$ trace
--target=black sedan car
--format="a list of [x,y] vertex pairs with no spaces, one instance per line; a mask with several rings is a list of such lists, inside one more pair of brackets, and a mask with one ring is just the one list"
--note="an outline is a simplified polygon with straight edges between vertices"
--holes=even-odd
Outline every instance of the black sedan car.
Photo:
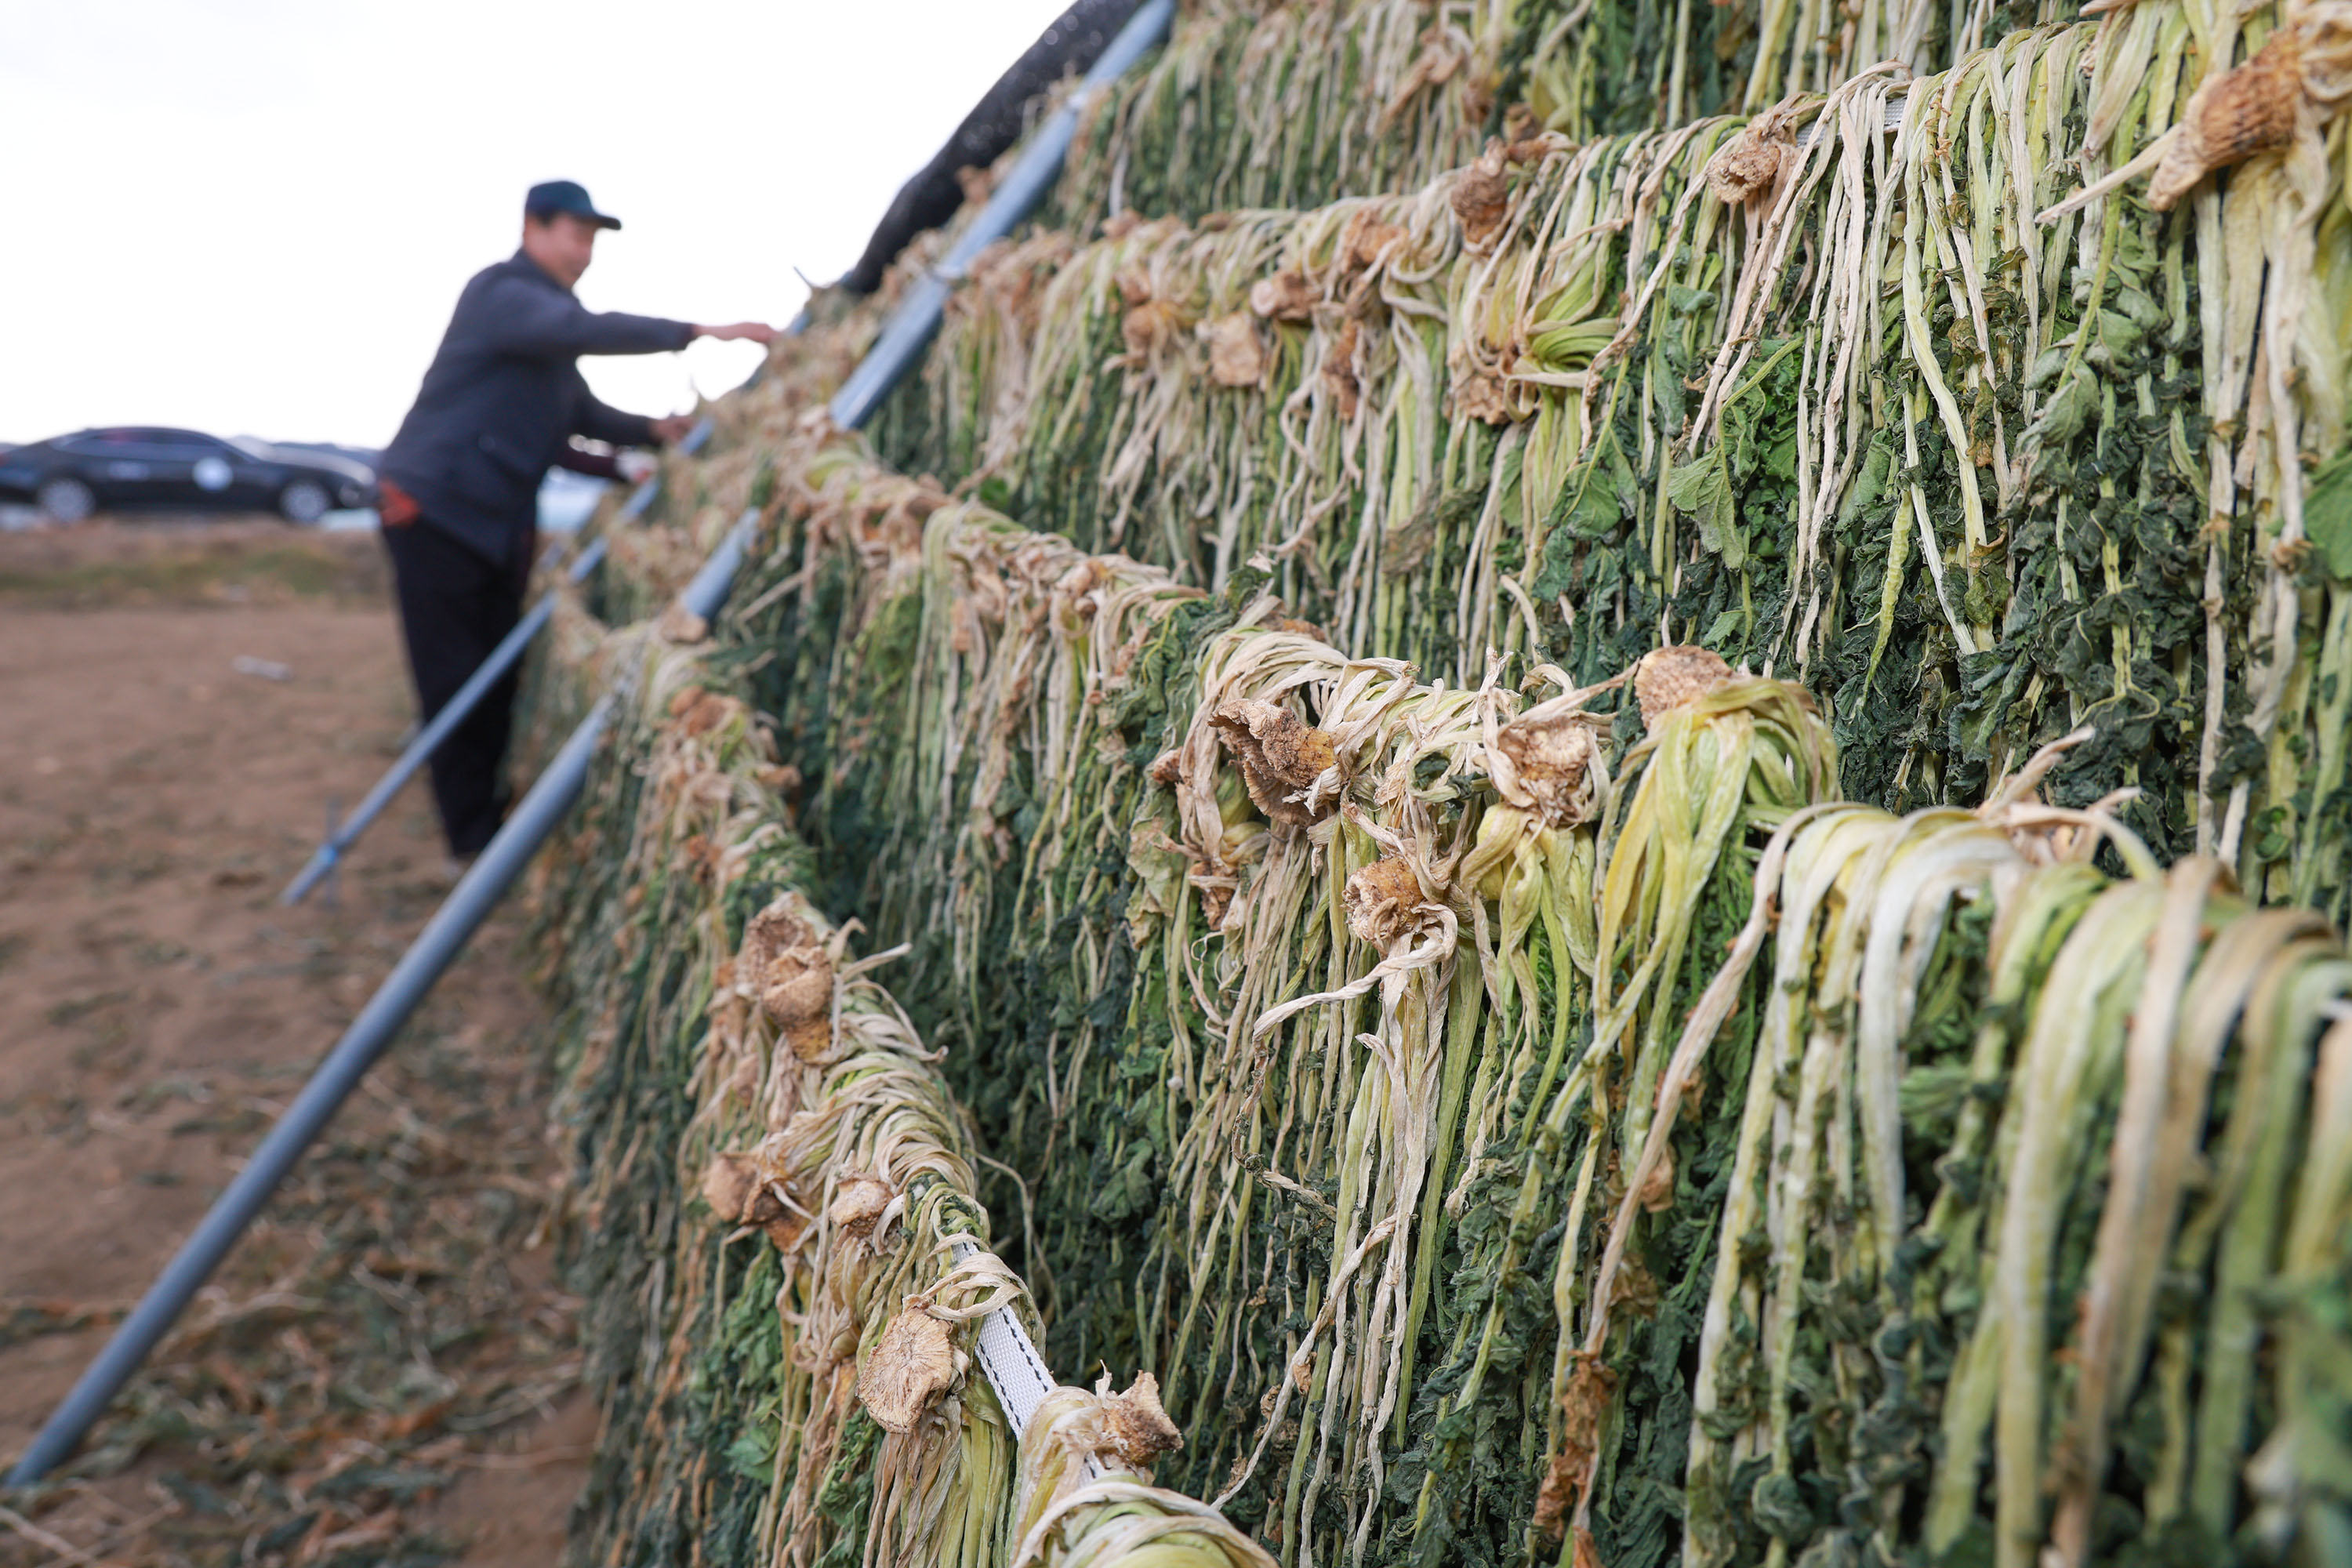
[[0,451],[0,498],[30,499],[55,521],[77,522],[98,510],[276,510],[292,522],[309,524],[332,509],[373,504],[374,476],[364,465],[331,454],[288,449],[245,438],[225,440],[186,430],[150,427],[112,427],[89,430]]

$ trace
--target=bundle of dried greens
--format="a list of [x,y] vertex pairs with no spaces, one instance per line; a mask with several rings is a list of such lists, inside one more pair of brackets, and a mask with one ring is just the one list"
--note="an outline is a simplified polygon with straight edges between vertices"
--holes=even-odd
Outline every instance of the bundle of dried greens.
[[[2131,825],[2162,854],[2220,852],[2249,884],[2343,911],[2347,887],[2332,826],[2343,807],[2347,618],[2335,570],[2352,570],[2335,455],[2342,445],[2341,179],[2319,151],[2338,100],[2335,12],[2304,6],[2260,60],[2221,70],[2238,46],[2191,12],[2158,3],[2071,28],[2017,31],[1930,78],[1882,68],[1760,115],[1570,145],[1549,136],[1505,144],[1413,196],[1125,230],[1066,254],[1024,250],[1017,303],[989,310],[987,336],[951,322],[932,382],[903,395],[880,448],[901,466],[943,473],[1032,525],[1137,555],[1214,591],[1255,552],[1269,555],[1285,598],[1347,649],[1475,683],[1489,646],[1597,679],[1661,643],[1683,639],[1803,680],[1835,717],[1852,795],[1892,807],[1979,802],[2036,747],[2087,721],[2100,731],[2054,783],[2074,805],[2132,786]],[[2071,168],[2116,170],[2074,193]]]
[[[1186,1442],[1155,1468],[1292,1560],[1843,1561],[2328,1561],[2346,1540],[2339,957],[2320,910],[2341,912],[2352,525],[2344,444],[2346,23],[2336,0],[2226,16],[2198,0],[2144,0],[2074,26],[2001,7],[1813,11],[1355,5],[1189,19],[1155,74],[1096,121],[1062,223],[986,261],[870,456],[812,412],[876,317],[851,310],[723,418],[714,460],[677,466],[660,545],[616,562],[603,607],[635,614],[719,521],[756,504],[769,521],[730,612],[692,646],[772,726],[809,889],[906,952],[897,989],[992,1156],[958,1192],[1021,1216],[999,1245],[1035,1293],[1050,1363],[1148,1369]],[[912,1433],[954,1388],[958,1295],[895,1314],[887,1409]],[[678,1036],[677,975],[576,947],[599,984]],[[1598,85],[1645,81],[1644,125],[1592,135]],[[815,987],[805,942],[762,959],[757,998]],[[848,1520],[841,1458],[776,1476]],[[616,895],[655,879],[609,847],[581,876]],[[1393,142],[1359,90],[1413,77]],[[1466,115],[1471,94],[1526,90],[1540,113]],[[643,928],[673,946],[698,917],[668,902]],[[944,1458],[898,1495],[946,1497]]]

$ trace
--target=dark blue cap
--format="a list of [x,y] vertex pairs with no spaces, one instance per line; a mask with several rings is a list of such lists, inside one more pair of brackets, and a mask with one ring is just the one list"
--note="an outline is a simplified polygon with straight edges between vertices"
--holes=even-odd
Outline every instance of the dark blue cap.
[[566,180],[541,183],[531,187],[526,195],[525,211],[528,216],[544,218],[554,214],[566,213],[583,218],[603,227],[617,230],[623,227],[619,219],[596,211],[583,186],[575,182]]

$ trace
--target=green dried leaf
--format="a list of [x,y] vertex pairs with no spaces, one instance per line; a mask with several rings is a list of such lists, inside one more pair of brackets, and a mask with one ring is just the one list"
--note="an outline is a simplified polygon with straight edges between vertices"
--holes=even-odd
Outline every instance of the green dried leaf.
[[1675,467],[1668,482],[1668,500],[1679,510],[1697,520],[1704,547],[1722,557],[1725,564],[1735,569],[1745,563],[1748,544],[1739,522],[1727,463],[1727,448],[1720,444],[1696,460]]
[[2352,581],[2352,448],[2324,463],[2311,477],[2304,500],[2304,516],[2306,536],[2321,550],[2331,575],[2339,581]]

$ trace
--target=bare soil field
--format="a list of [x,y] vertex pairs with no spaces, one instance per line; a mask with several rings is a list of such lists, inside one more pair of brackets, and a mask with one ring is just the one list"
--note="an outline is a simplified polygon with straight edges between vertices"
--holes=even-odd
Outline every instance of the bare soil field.
[[[379,545],[372,534],[319,535],[265,521],[178,525],[141,522],[0,537],[0,1469],[16,1455],[439,902],[443,856],[422,785],[412,785],[347,861],[335,899],[282,910],[276,896],[322,832],[327,801],[355,802],[397,750],[412,714]],[[575,1307],[555,1279],[561,1163],[545,1132],[540,1001],[525,975],[521,912],[509,905],[486,930],[75,1460],[37,1489],[0,1494],[0,1565],[554,1563],[595,1429],[576,1388]]]

